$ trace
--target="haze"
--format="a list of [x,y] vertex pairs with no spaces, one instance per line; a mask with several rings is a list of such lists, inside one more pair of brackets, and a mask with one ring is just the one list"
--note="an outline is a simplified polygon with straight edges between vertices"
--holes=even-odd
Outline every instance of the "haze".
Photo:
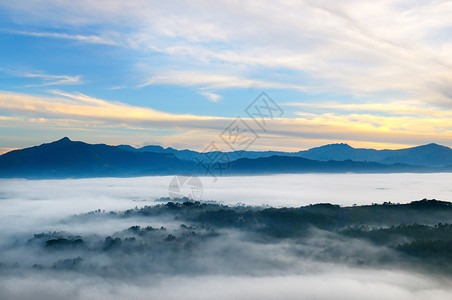
[[[448,299],[452,291],[449,277],[440,277],[413,270],[402,264],[380,265],[379,260],[388,257],[397,260],[397,254],[392,250],[356,240],[340,238],[318,230],[311,238],[298,241],[284,240],[277,243],[264,243],[235,230],[224,230],[193,252],[180,252],[174,257],[158,244],[151,251],[158,259],[158,263],[147,261],[146,254],[121,255],[119,266],[103,253],[86,254],[83,250],[42,253],[29,244],[35,233],[65,232],[72,235],[83,235],[85,240],[94,244],[106,236],[117,235],[124,238],[122,231],[134,225],[157,228],[163,226],[175,234],[180,231],[178,221],[164,216],[149,218],[116,218],[101,214],[75,215],[95,210],[118,211],[160,203],[157,199],[167,196],[170,177],[113,178],[28,181],[24,180],[1,180],[0,185],[2,210],[0,211],[1,259],[2,266],[12,266],[18,261],[23,269],[0,267],[0,299],[87,299],[181,299],[210,299],[214,293],[217,299],[384,299]],[[201,178],[204,186],[202,201],[215,201],[231,205],[239,203],[256,206],[264,205],[293,207],[322,202],[332,202],[345,206],[387,201],[404,203],[424,197],[448,200],[452,198],[452,190],[448,184],[452,178],[452,174],[393,174],[389,175],[351,174],[334,175],[307,174],[295,175],[240,177],[223,177],[214,182],[212,178]],[[87,269],[83,271],[37,271],[28,267],[37,262],[44,265],[59,259],[55,266],[65,265],[65,259],[81,255],[89,262],[99,264],[107,269]],[[375,262],[365,268],[317,258],[326,253],[328,257],[362,255]]]

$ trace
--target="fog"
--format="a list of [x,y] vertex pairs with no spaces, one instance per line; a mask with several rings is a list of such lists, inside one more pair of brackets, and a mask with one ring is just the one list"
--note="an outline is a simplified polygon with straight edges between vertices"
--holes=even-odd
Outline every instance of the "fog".
[[[275,207],[295,207],[318,203],[332,203],[346,206],[388,202],[407,203],[414,200],[426,198],[434,198],[448,201],[452,199],[452,173],[410,174],[309,174],[235,177],[200,177],[203,187],[201,200],[207,201],[211,200],[228,205],[234,205],[241,203],[248,205],[269,205]],[[30,180],[0,179],[0,234],[5,237],[12,233],[28,232],[29,227],[42,232],[51,230],[55,223],[64,217],[99,209],[108,211],[115,210],[123,210],[139,206],[156,204],[155,200],[164,197],[168,197],[168,186],[174,176],[155,176],[151,177],[125,178],[103,178],[56,180]],[[115,226],[119,230],[135,223],[125,219],[126,224],[118,224],[116,219],[111,225],[108,221],[95,225],[85,224],[89,230],[107,233],[110,226]],[[79,228],[79,233],[83,233],[83,228]]]
[[395,271],[390,272],[384,271],[344,269],[336,269],[323,273],[298,275],[254,277],[246,276],[202,276],[198,277],[180,276],[146,281],[136,284],[95,280],[83,278],[48,278],[44,280],[36,275],[31,275],[6,279],[0,282],[0,296],[4,299],[129,299],[265,299],[359,299],[385,299],[404,300],[433,299],[438,300],[449,299],[452,291],[450,281],[441,281],[418,275]]
[[[411,260],[385,245],[378,246],[367,241],[345,237],[332,232],[310,227],[302,237],[280,239],[226,227],[213,228],[188,221],[170,214],[146,215],[124,213],[133,207],[153,206],[162,203],[159,198],[168,196],[168,185],[173,177],[142,177],[125,179],[111,178],[56,180],[0,180],[0,299],[212,299],[374,299],[449,299],[452,288],[450,276],[431,272],[428,268],[414,267]],[[342,174],[338,175],[305,174],[289,175],[240,177],[202,178],[203,190],[201,201],[214,201],[228,205],[244,204],[255,206],[295,207],[322,202],[329,202],[346,206],[388,201],[404,203],[423,198],[452,199],[452,174]]]
[[[209,177],[200,177],[203,187],[202,200],[212,200],[233,205],[239,202],[252,205],[291,206],[297,207],[303,205],[326,202],[344,205],[380,203],[386,201],[405,203],[417,199],[428,198],[445,199],[452,199],[452,173],[431,173],[423,174],[404,173],[400,174],[307,174],[285,175],[224,177],[213,178]],[[62,212],[74,213],[106,207],[110,209],[124,209],[145,202],[152,202],[159,197],[168,197],[168,186],[173,176],[154,176],[152,177],[126,178],[102,178],[58,180],[10,180],[0,179],[0,200],[4,203],[9,200],[16,202],[33,200],[34,204],[27,203],[31,210],[38,209],[55,200],[59,200],[55,208]]]

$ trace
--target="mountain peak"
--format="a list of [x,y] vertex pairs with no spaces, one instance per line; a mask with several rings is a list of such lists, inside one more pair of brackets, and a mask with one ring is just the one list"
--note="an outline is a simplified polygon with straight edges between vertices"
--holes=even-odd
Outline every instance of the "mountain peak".
[[64,143],[73,142],[67,137],[63,137],[63,138],[55,142],[60,143]]
[[434,147],[444,147],[444,146],[434,143],[428,143],[430,144],[426,144],[425,146]]
[[329,144],[319,147],[320,148],[337,148],[349,149],[353,148],[349,145],[345,143],[335,143],[333,144]]
[[436,149],[434,148],[441,149],[446,149],[450,147],[448,147],[434,143],[428,143],[430,144],[423,145],[416,147],[413,148],[425,148]]

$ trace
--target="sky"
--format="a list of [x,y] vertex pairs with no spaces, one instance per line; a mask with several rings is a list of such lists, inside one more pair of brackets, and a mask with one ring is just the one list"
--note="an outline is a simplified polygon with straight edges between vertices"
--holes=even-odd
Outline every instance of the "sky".
[[[452,1],[383,0],[379,1],[205,1],[27,0],[16,1],[0,0],[0,153],[53,141],[66,136],[91,143],[128,144],[138,147],[149,144],[202,150],[216,140],[239,116],[258,137],[248,149],[296,151],[330,143],[345,142],[355,147],[389,148],[394,149],[434,142],[452,147]],[[260,127],[246,111],[264,91],[279,110],[267,120],[265,128]],[[219,144],[222,151],[229,151],[227,144]]]

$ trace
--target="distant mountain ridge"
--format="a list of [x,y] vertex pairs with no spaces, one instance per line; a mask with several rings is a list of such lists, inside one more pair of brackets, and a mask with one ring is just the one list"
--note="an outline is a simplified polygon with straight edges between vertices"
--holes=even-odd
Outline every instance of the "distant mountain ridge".
[[164,153],[142,152],[128,151],[115,146],[111,146],[103,144],[90,144],[72,141],[66,137],[58,141],[29,148],[9,152],[0,156],[0,177],[51,178],[84,177],[128,176],[172,174],[182,170],[191,170],[194,166],[195,162],[180,160],[172,154]]
[[391,150],[378,150],[372,149],[354,148],[346,144],[332,144],[310,149],[305,151],[298,152],[303,157],[316,160],[347,160],[376,162],[389,164],[396,163],[401,163],[420,166],[439,167],[443,167],[452,165],[452,149],[447,147],[432,143],[425,145],[405,149]]
[[236,174],[272,174],[295,173],[342,173],[346,172],[363,173],[389,173],[412,172],[426,172],[433,169],[422,167],[418,167],[405,164],[396,163],[392,164],[385,164],[373,162],[365,162],[348,160],[340,161],[331,160],[327,161],[321,161],[308,159],[300,157],[280,156],[272,156],[270,157],[264,157],[253,159],[244,158],[231,162],[229,168],[225,168],[225,173],[233,175]]
[[[376,162],[386,164],[393,164],[398,163],[416,166],[435,167],[444,167],[452,165],[452,149],[448,147],[433,143],[410,148],[394,150],[379,150],[363,148],[355,148],[343,143],[337,144],[330,144],[296,152],[268,151],[246,151],[224,152],[223,159],[229,157],[230,162],[242,158],[249,158],[253,159],[258,158],[274,156],[286,156],[299,157],[321,161],[330,161],[328,160],[341,161],[350,160],[368,162]],[[158,146],[146,146],[136,149],[127,145],[120,145],[121,148],[139,152],[148,152],[169,153],[173,154],[180,159],[196,161],[208,161],[205,155],[212,157],[212,154],[217,154],[217,152],[212,152],[204,153],[191,150],[177,150],[171,147],[165,148]]]
[[[359,173],[427,172],[452,172],[452,149],[435,144],[431,144],[399,150],[356,149],[346,144],[332,144],[297,152],[263,151],[241,151],[222,153],[223,162],[210,161],[208,158],[217,153],[202,153],[191,150],[180,150],[158,146],[147,146],[137,149],[127,145],[113,146],[72,141],[66,137],[57,141],[33,147],[11,151],[0,156],[0,178],[73,178],[96,177],[126,177],[152,175],[196,174],[201,176],[210,175],[205,168],[215,168],[219,166],[222,174],[233,175],[286,173],[307,173],[311,172],[332,173],[354,172]],[[224,161],[224,157],[229,157],[229,161]]]

